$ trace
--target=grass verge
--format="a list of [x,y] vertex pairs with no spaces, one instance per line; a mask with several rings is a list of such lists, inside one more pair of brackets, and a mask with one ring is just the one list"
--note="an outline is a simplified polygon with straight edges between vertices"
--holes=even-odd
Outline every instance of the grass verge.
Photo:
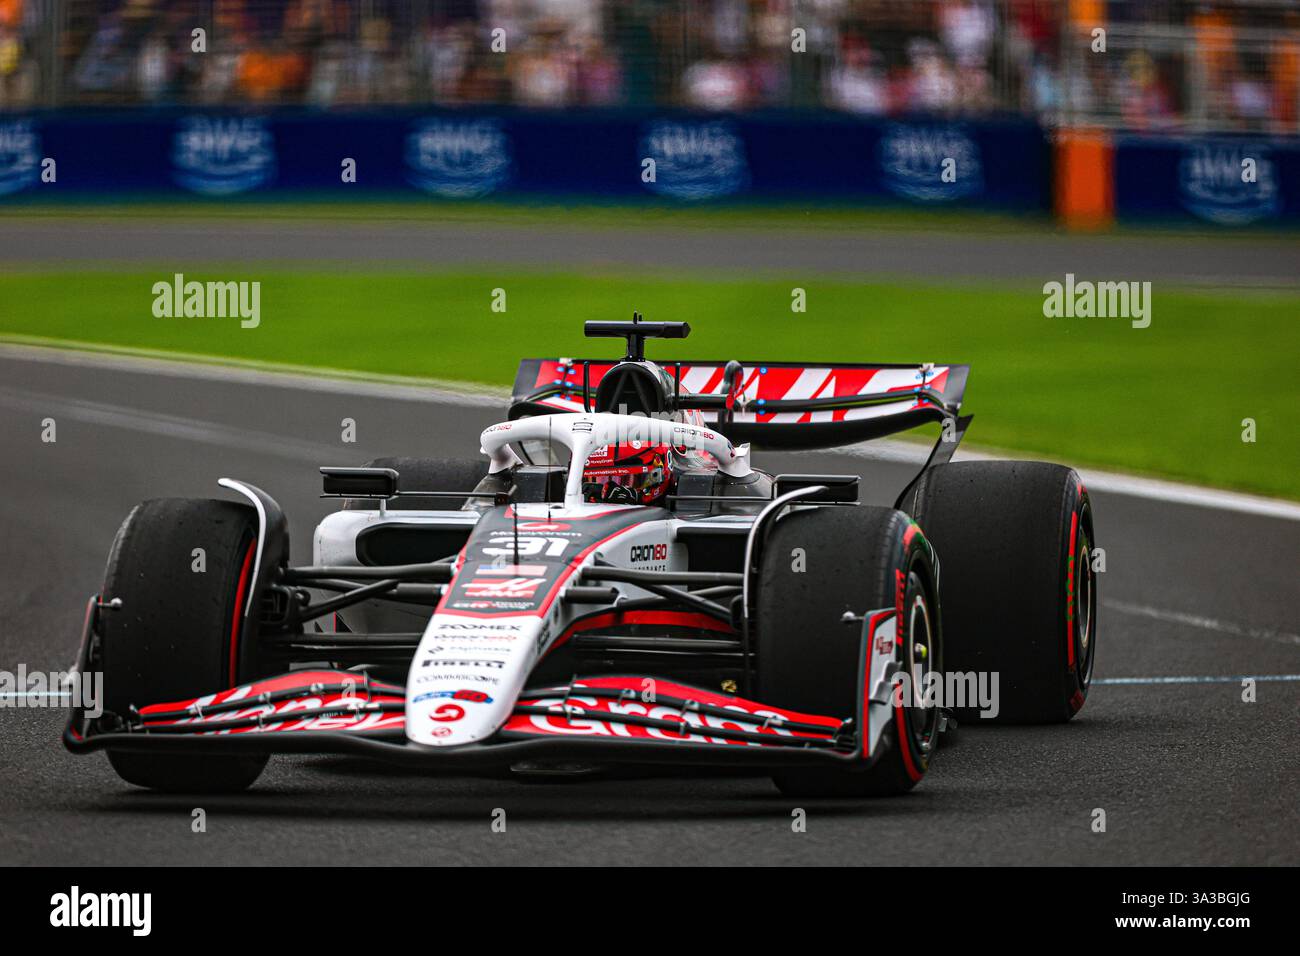
[[[974,365],[965,408],[977,414],[969,440],[1064,462],[1168,477],[1300,499],[1300,452],[1292,419],[1300,399],[1295,363],[1300,297],[1281,293],[1233,294],[1156,290],[1150,328],[1138,330],[1122,319],[1047,319],[1039,295],[995,287],[945,288],[825,281],[807,283],[807,313],[792,314],[790,285],[779,282],[492,272],[421,275],[270,271],[255,275],[242,268],[237,278],[261,280],[261,325],[242,330],[237,319],[155,319],[151,286],[171,276],[157,271],[0,273],[0,333],[387,375],[510,385],[519,357],[540,355],[611,356],[614,343],[582,339],[583,319],[626,317],[634,307],[653,319],[687,319],[693,324],[689,341],[651,343],[651,357],[762,360],[965,362]],[[491,312],[492,289],[505,289],[507,312]],[[1243,419],[1255,421],[1257,442],[1243,442]],[[207,275],[190,270],[186,279],[231,279],[230,271]]]

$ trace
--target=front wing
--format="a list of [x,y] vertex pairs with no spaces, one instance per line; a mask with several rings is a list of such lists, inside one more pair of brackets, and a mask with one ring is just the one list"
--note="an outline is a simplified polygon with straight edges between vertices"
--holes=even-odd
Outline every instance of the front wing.
[[[501,767],[522,760],[587,760],[604,763],[686,763],[723,766],[781,767],[814,764],[869,765],[896,707],[891,683],[897,668],[895,649],[895,608],[864,615],[858,701],[854,715],[832,716],[802,713],[665,679],[633,675],[576,677],[568,685],[528,688],[518,697],[511,715],[493,738],[456,747],[432,747],[410,741],[406,733],[406,689],[353,671],[318,669],[294,671],[196,698],[133,708],[130,714],[91,718],[81,705],[73,705],[63,742],[78,754],[105,748],[144,752],[348,753],[401,763],[450,768]],[[433,719],[451,722],[475,705],[477,690],[449,697]],[[89,626],[77,669],[89,669],[93,635]]]

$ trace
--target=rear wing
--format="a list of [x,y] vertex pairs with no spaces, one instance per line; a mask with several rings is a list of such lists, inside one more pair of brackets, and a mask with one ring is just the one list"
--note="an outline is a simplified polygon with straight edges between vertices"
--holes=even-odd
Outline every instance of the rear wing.
[[[748,442],[767,448],[832,448],[903,431],[925,423],[957,418],[969,371],[968,365],[912,364],[814,364],[779,362],[746,362],[734,388],[723,385],[727,361],[691,361],[661,363],[662,370],[672,378],[680,407],[699,409],[707,422],[736,444]],[[575,359],[523,359],[515,381],[510,417],[591,410],[599,383],[617,361]]]

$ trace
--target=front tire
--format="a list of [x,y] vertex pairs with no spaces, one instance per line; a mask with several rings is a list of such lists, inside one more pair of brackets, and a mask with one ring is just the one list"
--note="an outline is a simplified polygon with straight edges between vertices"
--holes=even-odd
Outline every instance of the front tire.
[[[258,676],[253,635],[244,633],[243,612],[250,588],[258,529],[256,514],[249,506],[220,500],[170,498],[145,501],[132,510],[118,532],[108,562],[102,595],[105,602],[121,599],[121,607],[101,614],[105,710],[118,715],[127,715],[132,707],[188,699],[222,690]],[[242,790],[254,783],[268,761],[265,755],[201,755],[108,750],[110,763],[122,779],[138,786],[173,792],[226,792]]]
[[[777,521],[768,537],[761,559],[757,607],[758,701],[806,713],[845,717],[855,714],[862,676],[860,669],[862,624],[845,624],[845,611],[859,616],[876,608],[901,608],[899,632],[903,637],[902,658],[916,687],[923,686],[925,671],[943,671],[943,639],[933,592],[933,570],[924,538],[903,513],[890,508],[859,506],[795,510]],[[869,768],[810,767],[781,771],[772,777],[780,792],[793,797],[851,797],[897,795],[911,790],[924,775],[938,737],[939,709],[905,694]]]

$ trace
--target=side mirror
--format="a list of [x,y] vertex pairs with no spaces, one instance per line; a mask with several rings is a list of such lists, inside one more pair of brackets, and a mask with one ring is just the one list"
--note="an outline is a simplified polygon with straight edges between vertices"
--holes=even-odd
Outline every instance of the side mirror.
[[852,475],[781,474],[774,477],[775,493],[777,497],[794,490],[814,486],[825,486],[826,490],[810,497],[800,499],[801,502],[854,503],[859,501],[859,476]]
[[389,468],[345,467],[320,467],[320,472],[322,476],[324,496],[335,497],[368,498],[388,499],[397,495],[398,471]]

